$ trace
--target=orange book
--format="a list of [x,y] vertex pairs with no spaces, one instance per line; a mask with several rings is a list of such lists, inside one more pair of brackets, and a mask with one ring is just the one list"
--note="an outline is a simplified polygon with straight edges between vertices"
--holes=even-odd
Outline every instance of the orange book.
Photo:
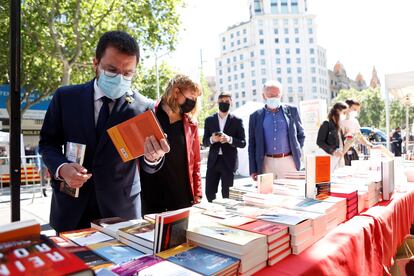
[[1,226],[0,227],[0,242],[5,242],[23,239],[39,238],[41,229],[39,223],[35,220],[28,220],[22,221],[15,222]]
[[148,110],[107,130],[108,133],[123,161],[126,162],[144,155],[144,143],[146,138],[153,135],[158,141],[165,138],[164,132],[154,114],[151,110]]
[[315,182],[318,183],[330,182],[330,156],[316,156],[316,165],[315,178]]

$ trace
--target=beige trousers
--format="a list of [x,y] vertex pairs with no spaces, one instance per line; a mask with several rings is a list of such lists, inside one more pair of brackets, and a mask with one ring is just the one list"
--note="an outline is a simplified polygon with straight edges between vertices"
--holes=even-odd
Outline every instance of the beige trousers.
[[263,169],[263,173],[273,173],[275,179],[285,178],[285,173],[295,171],[297,171],[292,155],[288,156],[279,158],[274,158],[265,156],[264,159]]

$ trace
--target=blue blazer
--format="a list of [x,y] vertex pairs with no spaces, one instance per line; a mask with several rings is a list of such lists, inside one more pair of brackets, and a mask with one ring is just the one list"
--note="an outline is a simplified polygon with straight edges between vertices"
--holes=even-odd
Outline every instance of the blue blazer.
[[[60,180],[53,179],[51,184],[53,189],[50,218],[50,225],[59,232],[75,229],[78,224],[92,194],[95,193],[100,213],[103,218],[117,216],[127,219],[141,218],[140,183],[136,160],[123,163],[106,131],[100,138],[98,142],[96,138],[94,112],[94,80],[84,84],[62,87],[56,91],[48,108],[40,134],[39,150],[46,165],[54,177],[58,167],[63,163],[69,163],[62,151],[68,141],[87,145],[83,165],[93,176],[80,189],[80,194],[78,198],[74,198],[59,191]],[[128,97],[133,97],[136,102],[130,103],[125,100],[125,95],[116,101],[107,124],[107,129],[132,117],[154,106],[151,101],[138,93],[131,93]],[[155,172],[162,164],[154,168],[142,163],[141,168],[149,172]]]
[[[265,145],[263,129],[263,123],[266,109],[263,108],[256,111],[250,115],[249,124],[249,136],[248,145],[249,165],[250,175],[254,173],[261,174],[263,173],[263,165],[265,153]],[[301,148],[303,147],[305,136],[301,121],[297,107],[285,104],[282,104],[282,108],[288,127],[288,136],[292,154],[297,170],[300,170],[301,166]]]

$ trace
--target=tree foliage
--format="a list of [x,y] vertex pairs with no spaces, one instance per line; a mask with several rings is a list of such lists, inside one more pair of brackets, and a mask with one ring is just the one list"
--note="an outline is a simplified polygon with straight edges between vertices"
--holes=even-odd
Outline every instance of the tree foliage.
[[[22,4],[22,68],[21,85],[27,91],[22,100],[27,102],[25,109],[29,107],[55,91],[58,86],[74,83],[80,83],[91,79],[94,75],[91,64],[97,42],[100,36],[105,32],[111,30],[125,30],[137,39],[141,47],[141,55],[150,49],[161,48],[174,49],[180,25],[178,9],[183,4],[182,0],[142,0],[138,1],[116,0],[68,0],[64,1],[50,0],[45,1],[37,0],[24,0]],[[0,13],[0,35],[1,41],[8,41],[9,31],[9,10],[7,1],[1,0]],[[7,83],[8,46],[3,44],[0,48],[0,83]]]
[[207,80],[205,78],[204,74],[201,74],[200,79],[200,83],[202,91],[201,101],[201,105],[200,110],[198,116],[198,120],[199,128],[204,128],[204,123],[206,118],[211,115],[216,111],[216,106],[215,108],[214,102],[211,102],[211,96],[212,92],[209,87],[208,84]]
[[[341,90],[333,102],[342,101],[349,99],[357,99],[361,104],[361,111],[358,119],[362,127],[365,126],[379,128],[385,130],[386,121],[385,114],[385,102],[382,97],[379,89],[370,88],[360,91],[353,89],[345,90]],[[406,122],[405,119],[405,107],[397,100],[390,101],[390,128],[394,129],[398,126],[405,127]],[[414,108],[410,106],[410,114],[409,112],[410,123],[414,118]]]

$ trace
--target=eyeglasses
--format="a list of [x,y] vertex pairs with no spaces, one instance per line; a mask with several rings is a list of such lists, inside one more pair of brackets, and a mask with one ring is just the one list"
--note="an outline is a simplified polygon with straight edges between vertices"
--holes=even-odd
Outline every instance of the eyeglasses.
[[106,77],[114,78],[121,74],[124,80],[128,81],[132,81],[135,75],[135,71],[131,71],[123,73],[118,73],[115,69],[111,69],[107,70],[103,69],[100,65],[100,69]]

